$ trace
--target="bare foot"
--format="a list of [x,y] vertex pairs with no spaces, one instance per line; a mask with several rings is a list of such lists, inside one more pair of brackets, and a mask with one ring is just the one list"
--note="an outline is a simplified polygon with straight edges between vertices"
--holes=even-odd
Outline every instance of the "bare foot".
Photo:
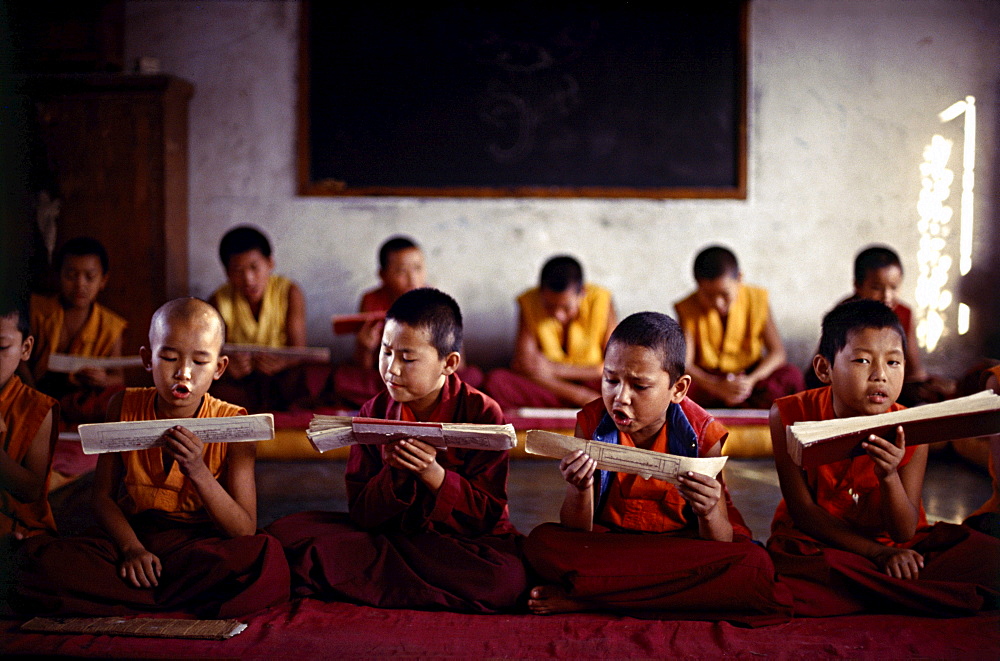
[[531,590],[528,602],[528,608],[535,614],[541,615],[576,612],[589,610],[593,607],[585,602],[574,600],[568,597],[565,590],[561,587],[556,585],[540,585]]

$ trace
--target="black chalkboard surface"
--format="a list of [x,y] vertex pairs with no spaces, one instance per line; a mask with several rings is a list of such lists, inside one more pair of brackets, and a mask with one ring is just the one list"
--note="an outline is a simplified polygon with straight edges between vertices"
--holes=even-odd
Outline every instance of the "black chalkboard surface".
[[679,4],[606,2],[477,4],[456,2],[394,4],[376,0],[348,4],[314,1],[303,3],[300,92],[299,174],[301,194],[388,195],[719,197],[744,198],[746,189],[746,0]]

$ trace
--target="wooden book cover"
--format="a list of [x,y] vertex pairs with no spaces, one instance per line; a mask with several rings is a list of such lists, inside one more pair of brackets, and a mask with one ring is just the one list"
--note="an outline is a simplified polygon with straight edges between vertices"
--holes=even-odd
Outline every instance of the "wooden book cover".
[[355,313],[351,314],[335,315],[331,318],[334,335],[351,334],[357,334],[365,324],[371,321],[381,320],[385,318],[385,311],[375,311],[373,312]]
[[23,624],[20,630],[36,632],[72,634],[115,635],[129,636],[218,640],[225,640],[243,631],[248,626],[236,620],[205,620],[150,618],[134,618],[128,619],[120,617],[86,618],[36,617]]
[[888,440],[894,440],[897,428],[902,425],[907,445],[917,445],[1000,433],[1000,396],[987,391],[965,397],[876,415],[827,420],[799,422],[785,427],[788,452],[795,463],[803,468],[810,468],[864,454],[861,444],[872,434]]

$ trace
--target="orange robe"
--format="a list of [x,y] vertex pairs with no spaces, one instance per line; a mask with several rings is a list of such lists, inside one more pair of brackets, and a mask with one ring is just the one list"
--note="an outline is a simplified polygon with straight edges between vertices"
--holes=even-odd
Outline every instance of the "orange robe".
[[[509,520],[506,489],[509,466],[508,452],[448,448],[439,452],[436,460],[445,470],[445,480],[438,492],[432,494],[414,474],[384,464],[380,446],[353,445],[345,472],[350,513],[300,512],[277,520],[266,529],[282,541],[291,565],[295,595],[347,600],[384,608],[411,608],[486,613],[510,610],[517,605],[526,590],[527,581],[520,551],[521,536]],[[433,421],[503,424],[503,415],[495,402],[454,375],[447,378],[439,403],[429,419]],[[362,407],[361,416],[414,421],[412,410],[383,393]]]
[[[723,486],[723,491],[734,538],[732,543],[699,539],[697,520],[675,486],[664,481],[625,474],[599,471],[595,478],[595,530],[581,531],[550,523],[536,527],[526,540],[525,553],[530,565],[546,581],[564,588],[570,598],[588,603],[597,608],[634,615],[672,619],[732,620],[756,626],[786,621],[791,613],[791,598],[786,589],[774,582],[774,569],[766,551],[751,541],[751,534]],[[690,399],[668,409],[668,421],[654,441],[651,450],[700,457],[729,434],[724,427]],[[579,413],[578,422],[584,436],[607,442],[617,436],[618,444],[635,447],[629,437],[618,432],[607,420],[603,400],[594,400]]]
[[110,357],[116,345],[120,340],[127,325],[125,319],[98,303],[94,303],[87,319],[77,334],[61,350],[64,340],[61,336],[64,322],[65,311],[57,296],[31,295],[31,326],[35,341],[30,362],[32,374],[38,389],[60,400],[62,419],[69,425],[88,422],[103,422],[109,399],[115,393],[121,390],[120,386],[104,388],[91,388],[80,383],[71,375],[48,372],[48,357],[55,352],[88,357]]
[[[107,533],[98,528],[89,530],[85,537],[65,539],[35,537],[23,546],[22,571],[10,603],[20,612],[42,614],[122,615],[155,612],[178,612],[213,618],[239,617],[286,601],[289,595],[288,567],[279,542],[265,533],[225,538],[207,515],[194,488],[175,462],[164,474],[162,448],[122,453],[124,472],[119,503],[141,543],[163,563],[158,588],[135,588],[118,575],[121,552]],[[129,388],[122,401],[122,420],[155,420],[156,388]],[[204,459],[216,479],[224,478],[228,445],[224,443],[205,443]],[[246,414],[243,409],[206,395],[196,417],[224,417]]]
[[[916,580],[896,579],[885,574],[874,562],[860,555],[826,545],[799,529],[783,500],[776,510],[768,546],[781,581],[790,587],[795,599],[796,616],[830,616],[866,611],[911,611],[927,615],[952,616],[972,614],[1000,598],[1000,541],[963,526],[941,523],[928,527],[921,502],[917,534],[906,543],[894,544],[880,522],[881,496],[873,462],[866,454],[804,471],[805,481],[816,504],[866,537],[881,544],[915,550],[923,556],[925,565]],[[830,386],[779,399],[775,402],[785,426],[800,421],[833,419],[834,413]],[[908,464],[916,447],[908,447],[900,466]],[[895,403],[891,410],[903,408]]]
[[[0,392],[0,414],[8,429],[0,438],[3,449],[11,460],[19,464],[24,460],[34,438],[49,412],[55,410],[49,443],[49,471],[58,432],[58,417],[57,404],[55,400],[25,385],[15,374]],[[32,502],[21,502],[5,490],[0,490],[0,535],[16,533],[29,537],[43,533],[55,533],[56,527],[48,500],[48,475],[46,475],[45,485],[41,498]]]

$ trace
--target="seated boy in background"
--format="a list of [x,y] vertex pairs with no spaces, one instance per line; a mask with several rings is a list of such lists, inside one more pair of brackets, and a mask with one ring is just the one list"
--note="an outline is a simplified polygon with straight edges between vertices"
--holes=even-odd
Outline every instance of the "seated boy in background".
[[1000,590],[1000,541],[966,527],[944,523],[927,525],[921,497],[928,445],[907,447],[903,427],[897,428],[894,442],[872,435],[862,446],[865,454],[810,469],[800,469],[787,453],[786,426],[797,422],[879,414],[904,408],[896,403],[904,381],[906,340],[897,316],[884,304],[860,299],[840,305],[823,318],[820,348],[813,362],[816,374],[826,386],[776,400],[769,414],[775,461],[783,498],[774,516],[768,547],[782,583],[792,589],[797,616],[831,616],[867,611],[906,611],[933,616],[965,616],[996,605]]
[[484,387],[504,410],[521,407],[546,407],[581,406],[599,395],[604,347],[617,322],[611,294],[607,289],[584,281],[583,268],[577,260],[569,256],[556,256],[547,261],[541,271],[539,285],[522,293],[517,300],[519,308],[519,325],[510,369],[492,370]]
[[[163,432],[162,445],[152,449],[100,454],[94,480],[93,504],[98,526],[82,538],[62,539],[40,536],[26,541],[22,547],[21,571],[11,599],[12,606],[24,613],[52,614],[120,615],[149,612],[178,611],[211,618],[238,617],[288,600],[288,567],[279,543],[268,535],[256,533],[255,443],[207,443],[179,424]],[[225,338],[225,325],[216,310],[203,301],[189,298],[170,301],[154,313],[149,332],[149,345],[140,351],[156,387],[127,389],[112,400],[107,417],[110,421],[233,416],[246,414],[244,409],[207,395],[210,384],[226,370],[227,358],[219,354]]]
[[27,307],[7,291],[0,294],[0,604],[5,603],[11,584],[11,560],[21,539],[45,533],[55,533],[55,525],[48,500],[49,475],[58,425],[58,408],[55,400],[25,385],[15,373],[20,363],[28,359],[32,351],[33,339],[29,332]]
[[[228,281],[211,295],[209,302],[216,307],[227,325],[229,342],[237,344],[250,344],[268,347],[306,347],[306,317],[305,298],[299,286],[288,278],[273,273],[275,263],[269,239],[257,229],[249,226],[239,226],[226,233],[220,242],[219,255],[225,269]],[[307,395],[304,373],[297,368],[301,359],[264,354],[231,353],[228,371],[212,387],[212,394],[256,412],[286,409],[296,400]]]
[[[509,520],[507,502],[508,452],[449,448],[439,449],[413,438],[382,445],[352,445],[345,474],[349,513],[305,512],[283,517],[267,527],[282,542],[292,569],[294,595],[347,601],[385,608],[409,608],[489,613],[513,609],[527,587],[520,551],[521,537]],[[463,321],[456,301],[438,290],[425,288],[411,291],[398,298],[386,315],[379,366],[387,389],[363,406],[359,415],[390,420],[503,424],[503,413],[492,399],[461,381],[455,372],[460,360]]]
[[731,407],[768,408],[775,398],[797,392],[804,387],[802,375],[796,368],[786,363],[786,353],[769,305],[767,290],[744,284],[736,257],[729,249],[713,246],[700,251],[694,262],[694,276],[697,283],[696,291],[675,304],[678,320],[684,331],[687,347],[686,364],[692,383],[688,396],[703,407]]
[[901,262],[896,252],[885,246],[873,246],[863,250],[856,256],[854,264],[854,295],[846,300],[866,299],[880,302],[889,307],[899,319],[907,339],[905,380],[899,402],[909,406],[940,401],[953,397],[956,392],[956,381],[929,374],[923,367],[921,354],[917,342],[911,309],[898,299],[898,293],[902,283],[903,275]]
[[[412,290],[424,287],[426,283],[425,258],[419,246],[410,237],[396,236],[385,241],[378,252],[380,286],[365,292],[361,298],[358,312],[363,313],[386,312],[400,296]],[[385,389],[378,368],[378,364],[384,320],[374,319],[365,323],[356,335],[352,363],[348,365],[339,365],[333,373],[333,389],[335,397],[342,402],[354,406],[360,406]]]
[[[596,463],[588,455],[577,450],[563,458],[559,467],[567,484],[559,524],[547,523],[533,529],[526,542],[525,553],[530,564],[545,583],[532,589],[527,606],[537,614],[595,610],[678,619],[731,620],[757,625],[786,621],[791,611],[788,591],[774,582],[774,569],[766,551],[751,541],[751,533],[731,501],[722,479],[690,472],[679,477],[678,487],[660,479],[596,470]],[[684,372],[685,341],[681,329],[672,318],[652,311],[627,316],[613,331],[603,363],[602,397],[588,403],[578,415],[576,437],[688,457],[719,457],[728,431],[705,411],[685,396],[691,380]]]
[[122,355],[122,336],[127,324],[123,318],[96,302],[99,293],[106,287],[109,276],[109,260],[105,247],[98,241],[87,236],[69,239],[57,252],[53,261],[59,277],[59,294],[55,296],[32,295],[30,316],[36,344],[29,367],[36,388],[60,401],[61,418],[68,425],[103,421],[111,396],[123,388],[124,378],[122,369],[109,370],[93,367],[84,368],[71,375],[48,371],[49,354],[60,353],[88,357],[116,357]]

